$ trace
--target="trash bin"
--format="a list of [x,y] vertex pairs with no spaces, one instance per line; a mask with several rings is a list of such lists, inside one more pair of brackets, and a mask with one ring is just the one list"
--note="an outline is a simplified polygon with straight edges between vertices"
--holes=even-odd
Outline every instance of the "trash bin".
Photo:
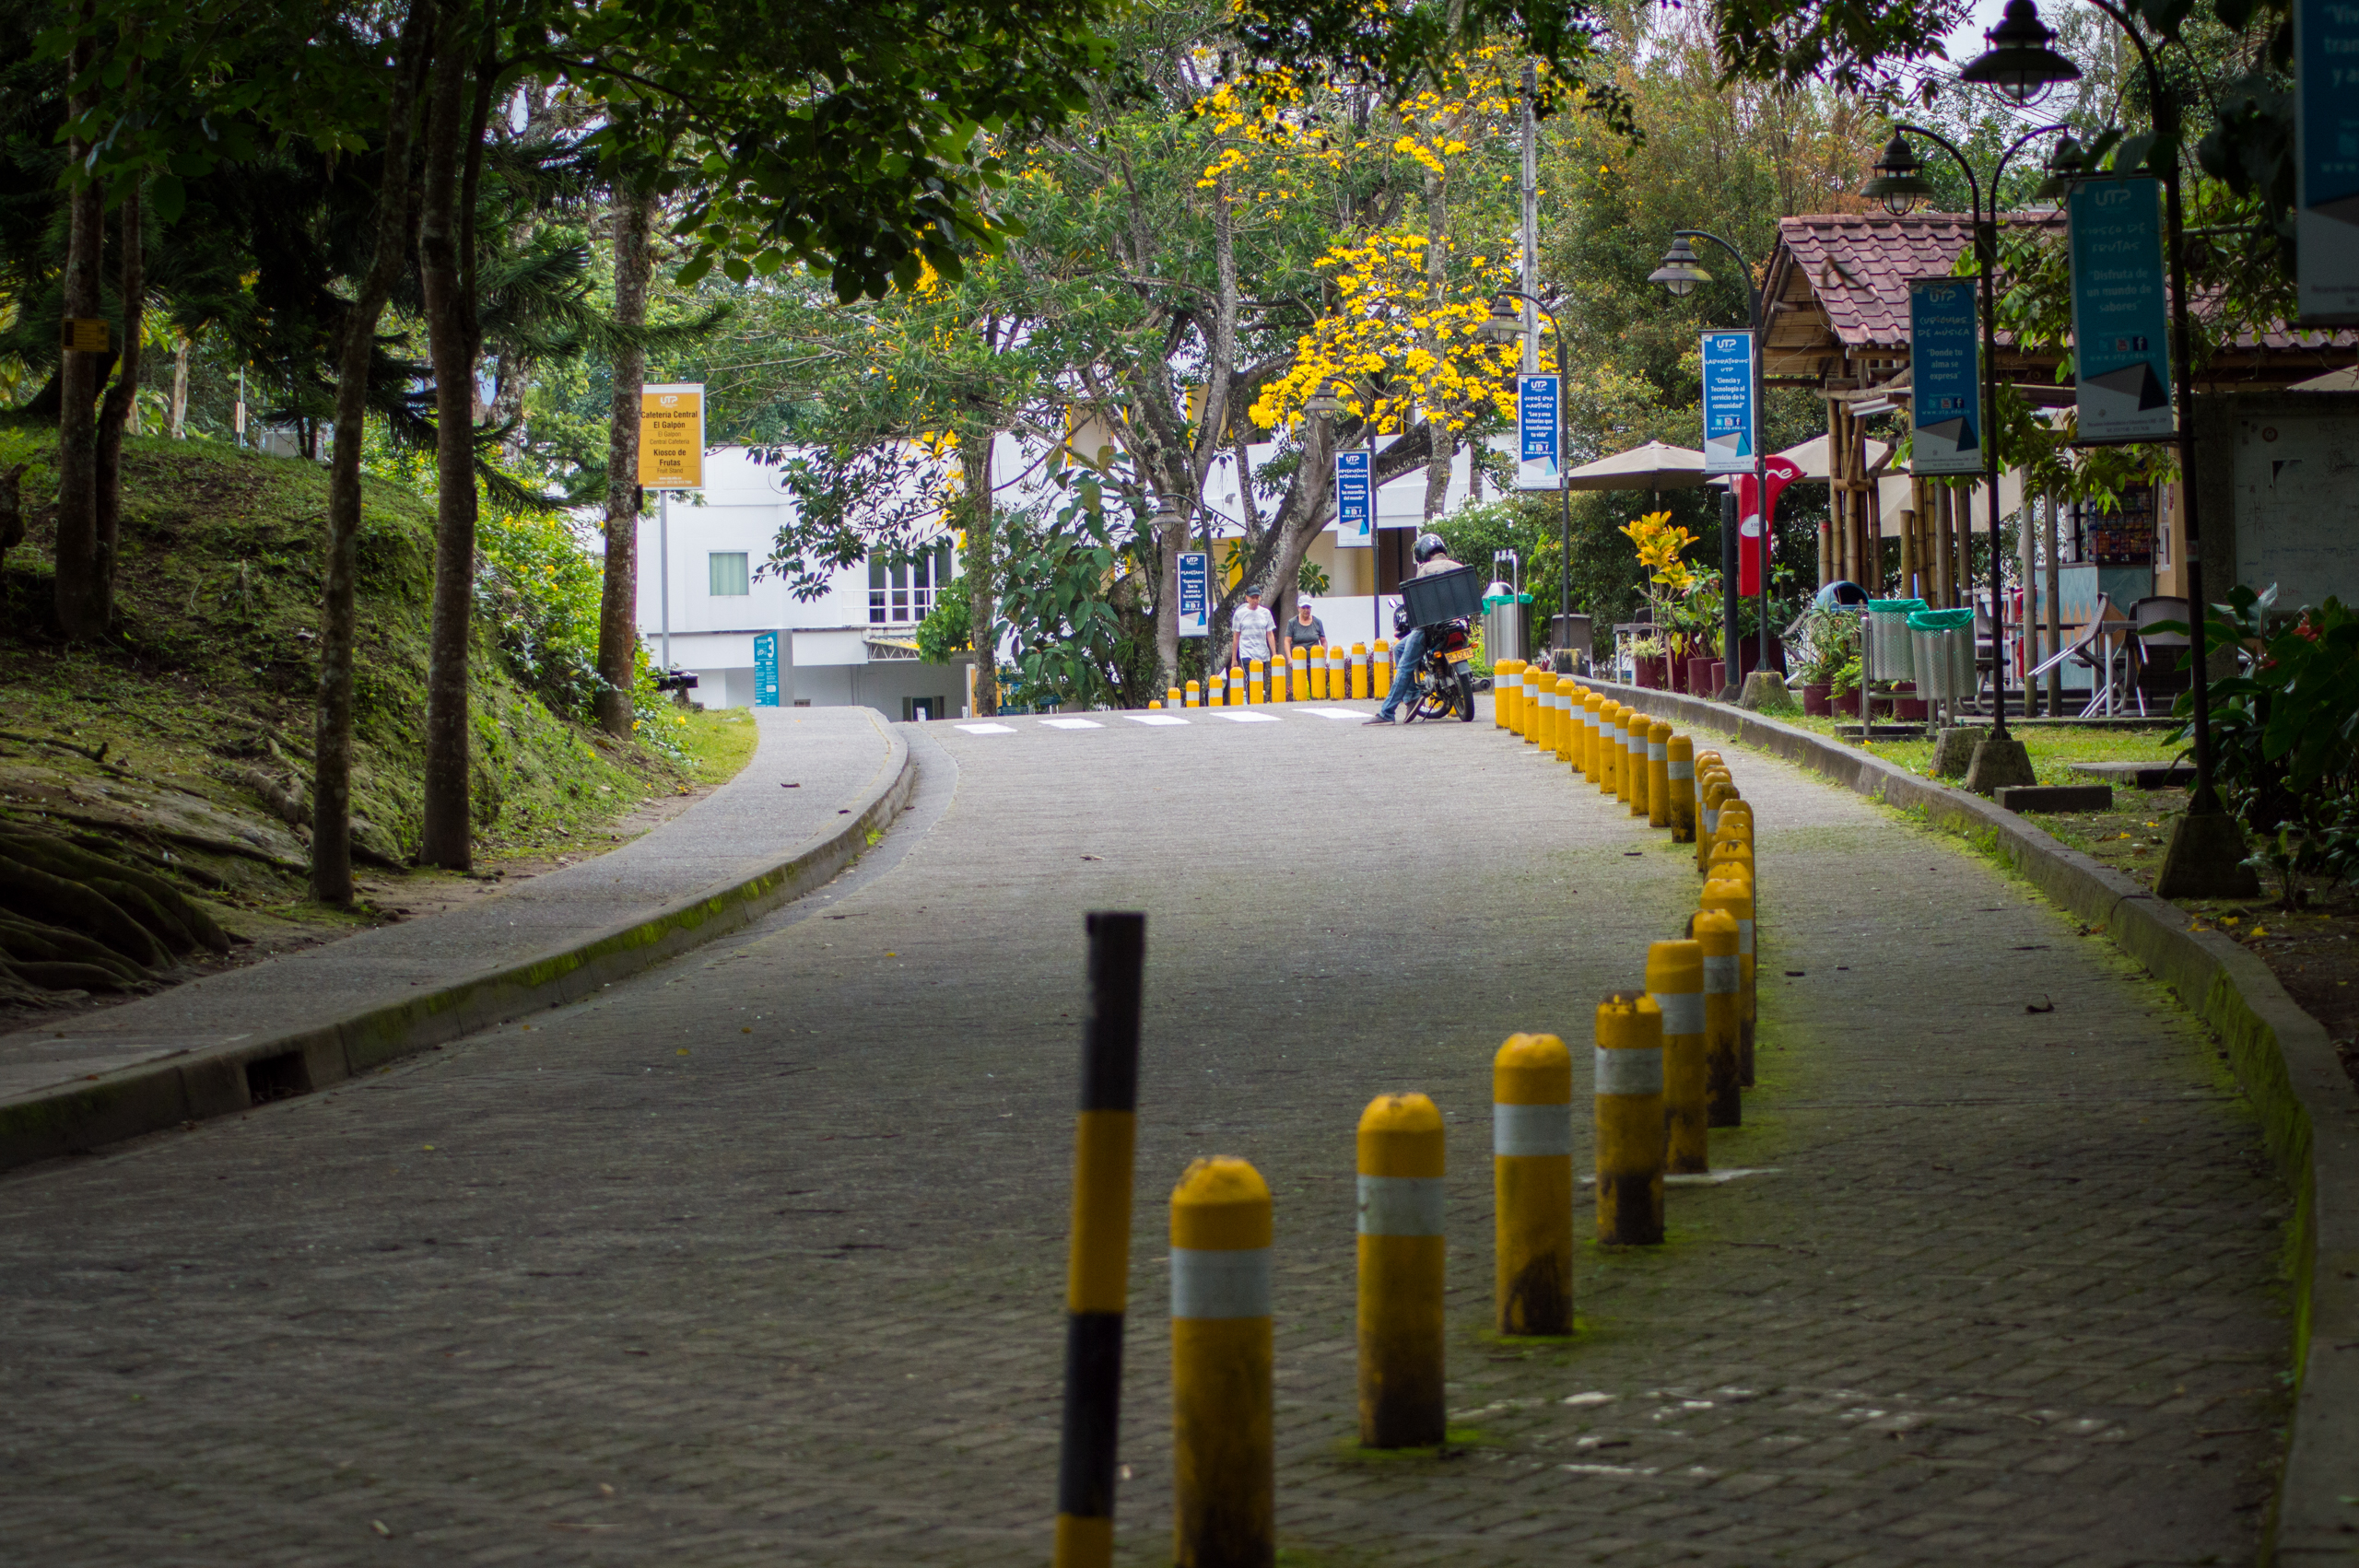
[[1919,610],[1907,615],[1906,622],[1913,647],[1918,691],[1921,697],[1955,704],[1975,697],[1978,689],[1975,661],[1973,621],[1975,613],[1971,608],[1945,610]]
[[1863,674],[1867,680],[1901,681],[1915,680],[1922,696],[1924,680],[1917,674],[1908,617],[1928,608],[1921,599],[1870,600],[1865,607]]
[[1494,581],[1483,601],[1485,658],[1495,665],[1507,659],[1529,660],[1531,653],[1530,633],[1532,595],[1509,591],[1504,582]]

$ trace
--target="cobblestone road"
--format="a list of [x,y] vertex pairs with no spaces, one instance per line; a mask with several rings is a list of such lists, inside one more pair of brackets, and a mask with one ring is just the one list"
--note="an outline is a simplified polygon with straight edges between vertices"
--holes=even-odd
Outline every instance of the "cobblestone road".
[[[1637,982],[1645,942],[1674,932],[1696,885],[1685,859],[1486,724],[1371,732],[1290,709],[1277,723],[921,731],[920,799],[868,863],[753,933],[533,1024],[479,1036],[373,1080],[0,1182],[0,1501],[12,1560],[43,1564],[1044,1562],[1057,1423],[1062,1262],[1084,909],[1145,907],[1151,959],[1121,1550],[1130,1563],[1168,1561],[1163,1199],[1187,1158],[1213,1151],[1251,1157],[1276,1191],[1281,1527],[1297,1563],[2237,1563],[2251,1560],[2283,1414],[2287,1332],[2273,1282],[2283,1201],[2212,1048],[2159,989],[2020,885],[1942,840],[1762,757],[1735,760],[1763,825],[1766,1043],[1743,1130],[1715,1136],[1715,1164],[1769,1173],[1673,1194],[1667,1246],[1581,1258],[1582,1340],[1568,1349],[1488,1341],[1488,1057],[1508,1031],[1553,1028],[1582,1043],[1596,994]],[[1352,1437],[1352,1125],[1368,1096],[1403,1087],[1431,1092],[1450,1118],[1452,1401],[1463,1443],[1446,1458],[1366,1461]]]

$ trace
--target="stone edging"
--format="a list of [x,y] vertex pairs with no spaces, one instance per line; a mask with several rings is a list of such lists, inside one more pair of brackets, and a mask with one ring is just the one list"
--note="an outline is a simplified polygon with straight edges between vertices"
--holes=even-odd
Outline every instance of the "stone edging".
[[851,821],[779,862],[529,960],[475,974],[393,1004],[226,1047],[159,1059],[26,1098],[0,1112],[0,1170],[249,1108],[255,1103],[247,1071],[253,1062],[271,1060],[310,1092],[533,1011],[558,1006],[735,930],[832,879],[895,819],[914,790],[918,770],[905,737],[889,731],[884,781],[854,810]]
[[1999,852],[2052,901],[2095,926],[2173,989],[2225,1042],[2236,1075],[2262,1118],[2268,1148],[2295,1196],[2289,1262],[2298,1392],[2282,1483],[2261,1562],[2289,1564],[2359,1562],[2359,1100],[2323,1026],[2296,1005],[2260,960],[2217,931],[2194,931],[2185,912],[1990,802],[1906,771],[1884,760],[1758,714],[1669,692],[1591,682],[1616,700],[1677,723],[1709,730],[1807,767],[1866,797],[1923,813],[1928,823]]

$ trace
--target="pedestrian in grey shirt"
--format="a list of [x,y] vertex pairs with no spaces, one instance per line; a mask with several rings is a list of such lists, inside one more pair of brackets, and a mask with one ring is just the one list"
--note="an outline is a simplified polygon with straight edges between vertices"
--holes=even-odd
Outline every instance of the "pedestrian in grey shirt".
[[1266,662],[1272,660],[1277,638],[1277,626],[1274,615],[1262,604],[1262,591],[1256,586],[1246,590],[1247,603],[1232,614],[1233,663],[1250,669],[1250,663],[1257,660]]
[[1312,614],[1309,599],[1297,598],[1297,616],[1285,624],[1286,650],[1289,654],[1296,649],[1308,649],[1324,645],[1327,639],[1322,622]]

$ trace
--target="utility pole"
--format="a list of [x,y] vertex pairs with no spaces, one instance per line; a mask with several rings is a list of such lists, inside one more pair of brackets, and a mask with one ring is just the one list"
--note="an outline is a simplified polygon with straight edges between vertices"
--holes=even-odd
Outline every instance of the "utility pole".
[[1523,338],[1521,369],[1524,374],[1537,373],[1539,367],[1537,345],[1537,318],[1532,298],[1537,293],[1537,176],[1535,101],[1536,92],[1536,64],[1528,59],[1524,69],[1521,122],[1520,290],[1522,294]]

